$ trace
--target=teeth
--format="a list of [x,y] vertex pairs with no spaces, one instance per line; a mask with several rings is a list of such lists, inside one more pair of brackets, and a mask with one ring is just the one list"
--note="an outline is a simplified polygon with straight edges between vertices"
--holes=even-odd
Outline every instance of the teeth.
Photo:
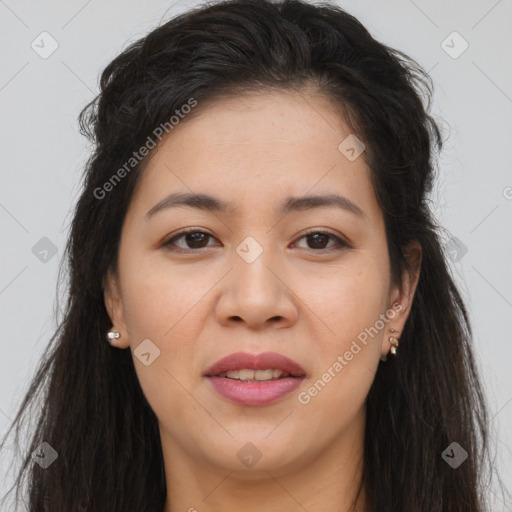
[[262,381],[275,380],[280,378],[289,376],[289,373],[276,369],[255,370],[245,369],[240,370],[235,370],[226,372],[219,374],[219,377],[225,377],[236,380],[247,381]]

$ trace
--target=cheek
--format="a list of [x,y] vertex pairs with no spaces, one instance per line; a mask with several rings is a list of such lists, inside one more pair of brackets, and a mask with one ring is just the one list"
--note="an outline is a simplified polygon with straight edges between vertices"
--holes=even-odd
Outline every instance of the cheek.
[[[125,275],[124,300],[127,325],[130,335],[152,337],[161,341],[173,338],[174,333],[179,332],[183,335],[183,330],[187,326],[200,324],[191,322],[190,318],[194,316],[194,309],[211,286],[206,279],[200,278],[198,272],[184,271],[179,267],[173,267],[169,264],[153,264],[149,261],[130,270],[128,267]],[[192,339],[181,336],[182,340]]]
[[326,344],[325,349],[341,350],[361,333],[375,324],[387,306],[388,297],[389,277],[385,270],[385,265],[369,251],[362,251],[352,257],[347,259],[339,267],[328,273],[318,274],[303,274],[297,282],[300,283],[297,294],[303,298],[310,311],[314,313],[316,317],[324,335],[319,338],[324,340]]
[[317,331],[309,334],[315,345],[315,356],[314,375],[303,399],[317,402],[313,406],[318,412],[343,407],[343,417],[350,417],[362,406],[372,382],[380,360],[382,338],[385,331],[385,324],[381,319],[386,312],[388,287],[389,283],[385,267],[371,252],[361,253],[331,274],[320,279],[318,275],[314,279],[302,278],[301,292],[309,309],[316,315]]
[[[146,398],[159,418],[167,418],[170,411],[179,417],[200,416],[201,410],[196,408],[185,389],[189,387],[191,362],[195,360],[197,348],[195,342],[199,336],[202,324],[198,316],[202,313],[200,300],[211,286],[196,273],[190,275],[168,265],[142,264],[130,271],[126,266],[124,286],[126,321],[134,363],[138,379]],[[138,360],[136,350],[141,341],[149,338],[158,348],[160,353],[148,367]]]

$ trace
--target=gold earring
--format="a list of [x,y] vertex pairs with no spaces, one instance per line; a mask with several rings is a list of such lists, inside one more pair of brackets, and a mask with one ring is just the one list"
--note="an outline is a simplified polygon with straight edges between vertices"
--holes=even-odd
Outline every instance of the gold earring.
[[[390,337],[389,340],[389,341],[391,344],[392,345],[390,350],[391,354],[396,355],[397,349],[399,345],[399,339],[394,337]],[[394,329],[390,329],[390,332],[394,333],[398,333],[399,332]]]

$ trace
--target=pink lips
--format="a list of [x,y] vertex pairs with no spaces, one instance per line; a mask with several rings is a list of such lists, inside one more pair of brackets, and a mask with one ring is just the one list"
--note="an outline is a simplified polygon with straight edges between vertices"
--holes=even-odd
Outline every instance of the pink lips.
[[[289,394],[301,384],[306,375],[304,369],[294,361],[277,353],[267,352],[255,355],[248,353],[238,352],[219,360],[203,374],[212,385],[215,391],[225,398],[237,404],[253,406],[270,404]],[[268,369],[277,369],[290,374],[290,376],[271,381],[251,382],[244,382],[217,375],[229,371],[243,369],[263,370]]]

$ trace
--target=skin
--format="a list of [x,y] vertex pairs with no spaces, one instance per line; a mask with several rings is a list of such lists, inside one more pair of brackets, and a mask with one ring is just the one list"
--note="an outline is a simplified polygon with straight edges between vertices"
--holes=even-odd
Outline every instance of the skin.
[[[350,162],[337,147],[351,133],[333,102],[314,92],[269,91],[213,101],[197,115],[180,123],[158,147],[138,183],[123,225],[117,274],[110,272],[106,281],[105,302],[114,328],[122,336],[113,342],[118,348],[131,348],[140,385],[159,420],[168,494],[164,512],[177,511],[222,512],[274,510],[293,512],[300,510],[344,512],[350,510],[361,476],[365,418],[365,399],[382,358],[390,351],[390,327],[401,332],[407,318],[419,275],[421,248],[414,244],[408,249],[412,270],[405,273],[399,286],[392,285],[382,211],[376,201],[364,155]],[[233,404],[216,393],[202,373],[220,358],[237,351],[255,353],[274,351],[296,360],[309,374],[298,390],[271,405],[250,407]],[[299,402],[298,393],[309,390],[361,334],[397,303],[402,308],[380,329],[324,388],[306,404]],[[364,218],[333,206],[279,215],[273,210],[288,196],[334,193],[347,197],[365,212]],[[186,207],[166,209],[145,220],[146,212],[172,192],[202,192],[232,203],[234,209],[228,213],[212,212]],[[174,244],[189,253],[175,253],[161,245],[187,226],[213,235],[196,241],[183,237]],[[262,246],[263,253],[251,264],[242,259],[235,250],[250,235]],[[133,352],[147,338],[160,350],[160,355],[146,367]],[[337,247],[335,238],[317,240],[303,236],[308,227],[337,236],[352,246],[325,253],[322,248]],[[253,467],[243,466],[236,453],[250,441],[263,456]],[[354,510],[364,510],[364,490]]]

